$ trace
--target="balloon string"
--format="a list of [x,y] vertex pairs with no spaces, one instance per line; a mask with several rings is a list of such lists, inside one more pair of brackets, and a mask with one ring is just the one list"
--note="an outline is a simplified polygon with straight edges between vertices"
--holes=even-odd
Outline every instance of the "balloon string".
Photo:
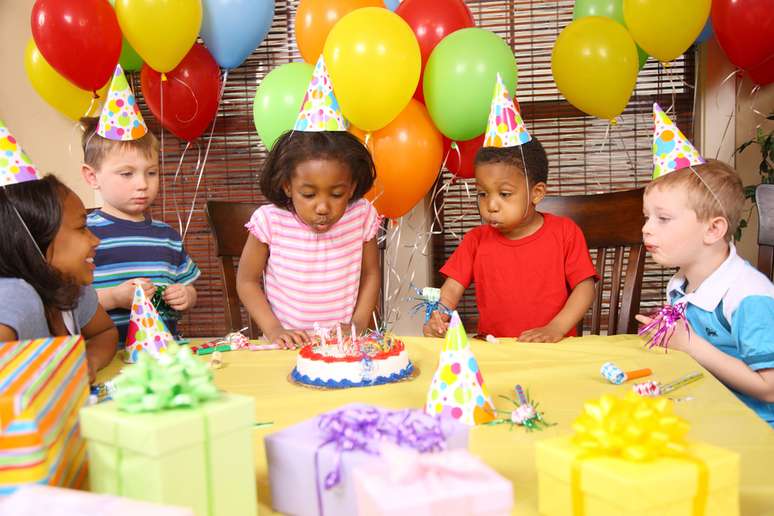
[[[180,175],[184,159],[190,147],[191,142],[187,142],[185,147],[180,157],[172,182],[172,189],[175,194],[173,198],[173,202],[176,216],[178,223],[179,233],[183,236],[183,229],[182,218],[180,212],[177,195],[177,186],[178,176]],[[197,167],[198,165],[198,157],[197,159]]]
[[188,90],[192,97],[194,101],[195,105],[194,113],[189,119],[185,120],[181,119],[176,113],[175,117],[178,122],[185,124],[189,123],[197,117],[199,109],[199,102],[197,97],[191,87],[185,82],[177,77],[173,79],[178,82],[184,86]]
[[726,139],[731,123],[734,119],[734,115],[735,111],[741,91],[742,81],[738,81],[738,85],[735,92],[734,100],[734,104],[731,112],[728,117],[721,139],[720,143],[718,145],[715,156],[715,159],[719,159],[720,152]]
[[165,142],[164,119],[164,104],[163,83],[166,79],[164,74],[162,74],[162,82],[159,83],[160,95],[159,94],[160,102],[160,150],[162,194],[162,219],[165,219],[166,215],[166,183],[164,175],[165,171]]

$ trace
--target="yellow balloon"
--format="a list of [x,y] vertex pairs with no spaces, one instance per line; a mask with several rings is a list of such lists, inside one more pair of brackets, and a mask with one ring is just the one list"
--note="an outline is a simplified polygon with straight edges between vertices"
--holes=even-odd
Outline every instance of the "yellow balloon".
[[[100,99],[94,100],[92,92],[84,90],[79,88],[59,74],[56,70],[47,63],[31,37],[25,49],[24,62],[26,73],[34,89],[47,103],[72,120],[77,120],[85,116],[98,116],[101,105]],[[97,92],[101,99],[105,97],[110,80]]]
[[115,0],[115,10],[123,35],[144,61],[153,69],[161,73],[169,72],[178,65],[195,43],[200,30],[202,18],[202,9],[201,0]]
[[374,131],[385,127],[408,105],[417,86],[421,67],[421,58],[419,45],[414,34],[408,24],[396,14],[384,8],[368,7],[355,10],[341,18],[331,30],[325,44],[323,53],[335,93],[345,117],[356,126],[365,131]]
[[624,110],[634,89],[639,68],[639,59],[636,45],[624,26],[609,18],[594,16],[574,20],[561,32],[554,46],[552,57],[552,71],[557,87],[569,102],[579,109],[593,116],[605,119],[613,119]]
[[711,0],[623,0],[624,20],[633,39],[644,51],[662,62],[670,62],[685,52],[701,33],[710,14]]

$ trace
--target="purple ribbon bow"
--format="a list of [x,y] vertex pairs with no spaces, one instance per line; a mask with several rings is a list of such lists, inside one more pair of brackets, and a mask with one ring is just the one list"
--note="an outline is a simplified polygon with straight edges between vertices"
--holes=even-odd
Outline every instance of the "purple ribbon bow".
[[637,333],[641,336],[648,333],[654,332],[645,345],[650,349],[657,347],[662,347],[668,350],[668,342],[675,330],[676,325],[682,321],[690,336],[690,326],[685,315],[685,303],[679,303],[675,305],[666,305],[660,309],[658,313],[653,316],[651,322],[644,326]]

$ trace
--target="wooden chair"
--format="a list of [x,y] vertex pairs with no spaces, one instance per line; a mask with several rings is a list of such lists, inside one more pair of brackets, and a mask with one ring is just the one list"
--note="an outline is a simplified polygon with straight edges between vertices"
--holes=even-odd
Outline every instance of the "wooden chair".
[[[547,196],[538,206],[538,210],[571,218],[581,228],[589,248],[597,250],[595,266],[601,278],[596,285],[596,293],[592,308],[590,332],[598,335],[602,327],[603,290],[609,278],[611,286],[607,324],[607,334],[611,335],[637,332],[637,321],[633,318],[639,311],[645,256],[641,230],[644,222],[642,209],[643,203],[643,188],[604,194],[561,196]],[[612,253],[612,269],[610,278],[606,277],[607,262]],[[583,320],[578,325],[578,334],[582,336],[583,326]],[[628,256],[624,265],[625,252],[628,248]]]
[[245,225],[249,220],[257,205],[253,203],[218,201],[207,201],[206,208],[206,214],[215,242],[216,254],[220,261],[226,302],[225,313],[226,330],[233,333],[248,325],[250,339],[259,337],[259,329],[248,315],[248,324],[243,324],[241,313],[241,304],[237,294],[236,285],[236,269],[234,261],[240,257],[248,235]]
[[756,189],[756,200],[759,226],[758,231],[758,242],[759,248],[757,268],[771,280],[774,270],[774,184],[761,184]]

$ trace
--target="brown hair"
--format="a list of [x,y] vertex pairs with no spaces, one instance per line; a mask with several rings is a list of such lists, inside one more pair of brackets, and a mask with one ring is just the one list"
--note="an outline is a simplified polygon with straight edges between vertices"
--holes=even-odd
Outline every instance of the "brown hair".
[[645,190],[645,194],[656,188],[677,189],[684,191],[687,195],[689,206],[697,214],[697,219],[704,222],[716,217],[724,217],[728,223],[728,227],[725,238],[730,241],[733,237],[739,224],[745,199],[742,181],[734,169],[725,163],[714,159],[709,159],[705,164],[687,167],[665,175],[649,183]]
[[147,158],[151,159],[158,156],[159,150],[159,143],[156,137],[149,131],[143,136],[137,140],[117,141],[101,137],[96,131],[98,126],[99,118],[95,117],[84,117],[80,119],[81,128],[83,132],[81,141],[84,157],[83,159],[84,163],[95,169],[100,169],[103,160],[108,153],[113,152],[117,149],[122,150],[132,149],[140,153]]

